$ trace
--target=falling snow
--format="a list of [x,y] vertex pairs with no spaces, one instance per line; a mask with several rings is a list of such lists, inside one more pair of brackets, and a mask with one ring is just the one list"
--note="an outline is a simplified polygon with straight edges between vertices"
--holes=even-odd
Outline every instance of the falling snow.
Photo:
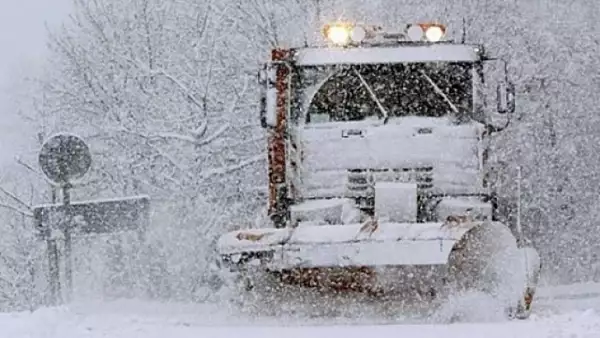
[[[48,25],[46,53],[37,53],[35,62],[10,71],[8,97],[3,104],[1,155],[0,203],[0,337],[90,337],[235,336],[295,336],[368,335],[471,336],[600,337],[600,276],[598,224],[600,214],[598,165],[600,81],[600,43],[594,33],[599,31],[600,4],[596,1],[445,1],[329,0],[284,1],[100,0],[74,2],[62,25]],[[266,317],[262,319],[235,311],[243,296],[233,293],[216,255],[225,243],[233,253],[239,240],[221,235],[234,230],[265,227],[268,195],[267,136],[259,118],[261,88],[256,75],[274,47],[319,46],[297,53],[298,66],[315,67],[318,81],[331,74],[316,68],[354,62],[370,63],[399,57],[386,48],[345,50],[322,48],[321,25],[337,19],[375,24],[395,32],[416,21],[446,22],[451,40],[466,39],[467,48],[440,44],[426,48],[410,47],[401,62],[417,58],[471,60],[481,51],[472,47],[482,42],[488,54],[506,60],[508,73],[516,88],[516,111],[508,128],[492,137],[489,168],[482,168],[481,122],[458,126],[442,117],[397,118],[392,101],[372,103],[372,120],[335,122],[322,113],[320,123],[299,123],[292,136],[301,139],[303,162],[296,173],[298,193],[307,198],[328,198],[327,202],[311,200],[294,205],[290,212],[299,225],[296,229],[271,229],[264,245],[281,247],[280,243],[352,242],[363,225],[359,210],[345,196],[349,169],[385,167],[431,167],[435,188],[455,192],[481,187],[483,169],[490,170],[507,223],[517,224],[517,167],[523,174],[519,220],[527,241],[537,248],[544,267],[531,318],[509,323],[487,295],[471,294],[451,299],[417,326],[400,313],[392,322],[354,311],[355,319]],[[73,293],[70,303],[50,307],[48,247],[36,231],[35,209],[62,203],[61,188],[52,185],[40,171],[37,154],[45,140],[59,132],[80,136],[88,143],[93,160],[91,170],[70,189],[73,204],[150,197],[151,208],[145,233],[118,232],[73,238]],[[416,218],[412,204],[392,199],[396,194],[413,201],[418,184],[402,183],[404,172],[378,185],[379,197],[388,193],[391,200],[374,202],[383,222],[371,240],[388,239],[410,241],[440,239],[440,223],[431,222],[423,231],[402,223]],[[416,111],[433,102],[444,105],[460,96],[451,84],[437,92],[433,73],[413,87],[427,88],[412,98],[422,100]],[[437,216],[445,218],[458,210],[490,215],[487,201],[458,198],[441,200]],[[496,109],[496,90],[469,91],[476,96],[474,102],[486,95],[487,106]],[[499,79],[505,69],[498,63],[485,71]],[[377,258],[392,263],[395,258],[388,247]],[[303,95],[310,98],[318,84],[307,83]],[[392,119],[384,125],[376,115],[390,112]],[[266,105],[276,102],[273,89],[266,98]],[[261,249],[261,243],[246,241],[247,248]],[[447,325],[459,311],[462,323]],[[500,126],[507,116],[498,113],[493,117]],[[276,109],[266,106],[267,124]],[[65,250],[64,235],[57,242],[60,253]],[[333,261],[333,253],[312,261]],[[341,94],[360,99],[354,91]],[[334,101],[335,94],[321,94]],[[358,131],[361,137],[346,137]]]

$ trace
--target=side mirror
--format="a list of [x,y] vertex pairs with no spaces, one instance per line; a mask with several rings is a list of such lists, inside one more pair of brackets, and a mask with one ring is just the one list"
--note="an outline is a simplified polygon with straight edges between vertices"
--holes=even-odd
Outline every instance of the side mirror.
[[507,109],[510,114],[514,113],[516,108],[516,102],[515,104],[516,98],[516,91],[515,86],[512,82],[508,82],[507,89],[506,97],[507,103]]
[[497,85],[497,111],[501,114],[514,113],[516,108],[515,99],[515,92],[516,92],[514,84],[511,82],[507,82],[506,87],[504,87],[500,84]]
[[265,86],[266,84],[267,78],[266,65],[264,65],[257,73],[257,82],[259,86]]
[[265,89],[267,84],[267,78],[266,65],[261,69],[257,72],[257,83],[260,89],[259,102],[259,116],[260,124],[262,128],[267,128],[266,113],[266,93]]
[[267,128],[268,126],[266,116],[266,95],[262,92],[259,99],[260,100],[259,107],[259,114],[260,124],[262,128]]
[[276,77],[276,68],[270,63],[266,63],[258,73],[258,83],[261,88],[260,93],[260,97],[259,114],[260,124],[262,128],[275,128],[277,120],[276,103],[276,97],[277,97],[275,85]]

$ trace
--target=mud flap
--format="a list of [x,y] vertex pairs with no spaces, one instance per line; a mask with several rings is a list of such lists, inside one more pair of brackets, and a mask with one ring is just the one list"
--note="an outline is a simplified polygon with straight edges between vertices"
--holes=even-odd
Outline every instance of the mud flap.
[[535,292],[534,288],[527,288],[525,292],[524,296],[515,308],[509,309],[508,315],[510,319],[519,319],[521,320],[528,319],[531,314],[532,307],[531,307],[533,299]]
[[532,310],[532,305],[542,268],[539,255],[535,249],[531,247],[520,248],[520,250],[523,254],[527,276],[526,286],[522,297],[515,308],[509,310],[509,317],[512,319],[518,319],[522,320],[527,319],[530,317]]

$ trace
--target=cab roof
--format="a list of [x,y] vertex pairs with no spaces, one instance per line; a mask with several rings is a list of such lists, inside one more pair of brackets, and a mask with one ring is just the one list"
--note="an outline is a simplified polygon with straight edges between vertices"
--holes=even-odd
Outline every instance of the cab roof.
[[310,47],[294,49],[291,56],[295,66],[319,66],[349,64],[367,64],[423,62],[476,62],[483,59],[483,48],[479,45],[448,43],[400,44],[388,46],[342,47]]

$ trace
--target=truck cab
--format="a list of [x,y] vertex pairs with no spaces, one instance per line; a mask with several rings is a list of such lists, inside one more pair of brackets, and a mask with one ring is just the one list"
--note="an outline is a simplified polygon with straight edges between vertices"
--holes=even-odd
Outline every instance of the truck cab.
[[[487,165],[490,135],[506,127],[514,110],[514,87],[504,72],[503,82],[486,74],[486,64],[497,62],[486,56],[483,46],[445,40],[446,26],[439,24],[410,24],[401,33],[387,32],[378,27],[341,23],[324,26],[323,34],[327,43],[323,46],[273,50],[260,76],[262,88],[260,122],[268,133],[269,193],[269,217],[275,228],[296,227],[303,224],[340,224],[361,222],[374,217],[396,222],[411,223],[444,221],[451,215],[467,213],[476,220],[496,220],[497,214],[493,189],[489,182]],[[492,107],[488,101],[490,89],[496,92],[497,104]],[[499,117],[505,121],[503,127],[495,124]]]

